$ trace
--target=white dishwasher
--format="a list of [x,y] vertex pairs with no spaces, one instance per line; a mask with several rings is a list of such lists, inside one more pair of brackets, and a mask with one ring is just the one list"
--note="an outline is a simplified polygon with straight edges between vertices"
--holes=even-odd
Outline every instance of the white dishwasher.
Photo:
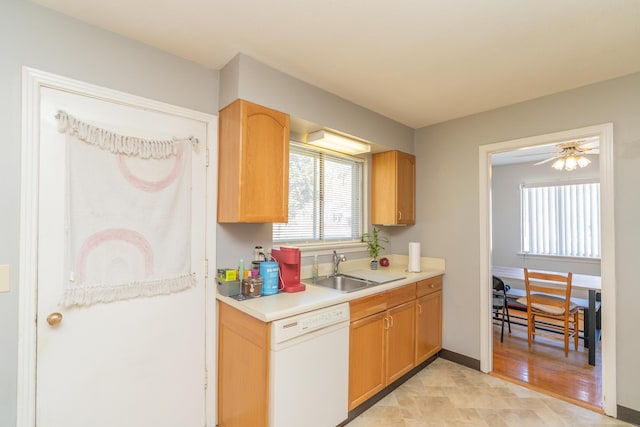
[[275,321],[271,325],[270,382],[269,411],[269,427],[334,427],[348,417],[348,375],[349,353],[349,303],[344,303]]

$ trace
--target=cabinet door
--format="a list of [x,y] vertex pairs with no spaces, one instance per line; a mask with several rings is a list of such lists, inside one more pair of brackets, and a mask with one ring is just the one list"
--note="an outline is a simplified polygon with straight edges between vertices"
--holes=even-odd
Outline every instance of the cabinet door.
[[415,156],[397,151],[387,151],[389,152],[375,153],[372,157],[372,197],[371,220],[373,224],[384,224],[388,225],[403,224],[415,224]]
[[415,157],[411,155],[402,152],[398,152],[397,157],[397,206],[398,224],[415,224]]
[[416,302],[416,336],[415,359],[415,365],[419,364],[439,351],[442,347],[442,291],[439,290],[418,298]]
[[385,371],[384,356],[386,311],[352,322],[350,326],[349,376],[349,410],[353,409],[374,395],[385,387]]
[[269,361],[268,324],[260,321],[225,304],[219,302],[218,343],[218,425],[222,427],[268,426]]
[[242,149],[243,163],[240,216],[248,222],[288,222],[289,138],[289,116],[285,114],[251,103],[246,103],[243,120],[243,137],[244,143]]
[[394,151],[387,151],[389,152],[375,153],[372,158],[371,197],[372,201],[371,212],[371,218],[372,224],[395,224],[396,212],[396,177],[395,162],[396,156]]
[[387,356],[387,384],[391,383],[413,368],[414,364],[415,314],[415,300],[393,308],[387,311],[388,323],[386,348]]
[[242,100],[237,100],[221,110],[219,114],[218,190],[218,210],[217,219],[219,223],[262,222],[288,222],[289,136],[290,120],[288,115],[265,107]]

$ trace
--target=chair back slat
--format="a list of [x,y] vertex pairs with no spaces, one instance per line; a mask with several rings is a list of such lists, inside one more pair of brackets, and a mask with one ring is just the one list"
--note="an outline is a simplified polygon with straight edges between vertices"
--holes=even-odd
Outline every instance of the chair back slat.
[[540,292],[557,295],[564,296],[562,297],[566,296],[566,286],[563,286],[563,288],[544,286],[533,284],[530,283],[530,290],[533,292]]
[[555,282],[564,283],[567,281],[568,275],[573,273],[569,273],[566,275],[552,273],[548,273],[532,271],[525,269],[528,273],[529,278],[533,279],[537,279],[551,282]]

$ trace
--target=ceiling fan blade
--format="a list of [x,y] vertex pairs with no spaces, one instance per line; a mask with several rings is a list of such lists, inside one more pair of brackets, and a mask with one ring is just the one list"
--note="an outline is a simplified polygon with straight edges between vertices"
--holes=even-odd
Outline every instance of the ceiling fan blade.
[[557,147],[562,148],[573,148],[582,146],[583,147],[591,147],[599,145],[599,137],[586,137],[579,139],[574,139],[556,144]]
[[591,149],[592,148],[598,148],[599,146],[599,139],[594,139],[596,140],[586,140],[583,142],[578,144],[578,147],[583,148]]
[[540,165],[557,159],[560,156],[555,156],[536,163],[533,165]]
[[583,154],[589,155],[596,154],[600,154],[600,150],[597,148],[593,149],[590,149],[584,152],[581,153]]
[[573,149],[576,151],[581,152],[588,152],[594,150],[599,150],[599,146],[590,147],[584,146],[577,146]]
[[535,153],[521,154],[517,154],[513,156],[515,157],[528,157],[544,155],[557,155],[560,153],[553,151],[555,152],[549,152]]

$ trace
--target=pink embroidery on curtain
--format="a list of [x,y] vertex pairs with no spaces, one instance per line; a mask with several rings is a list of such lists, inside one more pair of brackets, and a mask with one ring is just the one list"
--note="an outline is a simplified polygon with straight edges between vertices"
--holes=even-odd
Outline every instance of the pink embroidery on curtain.
[[124,229],[107,229],[98,232],[90,236],[83,244],[80,249],[76,266],[77,280],[78,285],[83,284],[86,280],[86,265],[89,254],[97,247],[109,241],[113,241],[117,240],[126,242],[137,248],[144,258],[145,264],[145,277],[149,277],[153,274],[154,268],[154,257],[152,248],[150,244],[144,236],[136,231]]
[[155,192],[160,191],[172,184],[178,176],[181,176],[184,165],[182,159],[183,159],[184,145],[180,144],[177,147],[174,166],[168,175],[160,180],[154,181],[145,180],[138,177],[133,173],[126,163],[126,158],[127,156],[120,154],[116,156],[119,169],[123,176],[130,184],[139,189],[146,192]]

